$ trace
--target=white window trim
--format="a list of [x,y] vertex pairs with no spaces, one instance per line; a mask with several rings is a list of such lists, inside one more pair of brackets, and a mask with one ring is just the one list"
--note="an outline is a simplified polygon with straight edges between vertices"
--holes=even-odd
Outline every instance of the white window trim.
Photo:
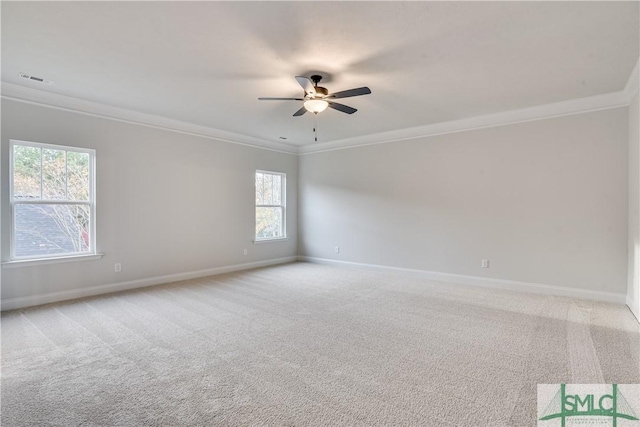
[[2,262],[2,268],[8,268],[27,267],[41,265],[63,263],[81,261],[87,261],[100,259],[105,255],[101,253],[91,254],[83,254],[82,255],[62,256],[46,258],[37,258],[21,259],[4,262]]
[[[96,207],[95,150],[84,148],[19,140],[10,140],[9,166],[9,192],[11,215],[10,240],[10,261],[2,263],[3,267],[7,267],[66,262],[89,258],[94,259],[102,258],[102,254],[97,254],[96,217]],[[45,200],[40,199],[27,202],[14,200],[14,145],[28,146],[43,149],[50,149],[85,153],[89,155],[89,188],[90,194],[89,201]],[[90,207],[90,246],[89,251],[83,252],[58,254],[44,257],[40,255],[20,257],[15,255],[15,207],[18,204],[84,204]],[[40,173],[42,174],[42,167]]]
[[278,242],[287,241],[291,239],[288,237],[275,237],[275,238],[255,239],[253,241],[254,244],[277,243]]
[[[254,244],[267,243],[288,240],[287,233],[286,208],[286,173],[282,172],[270,171],[257,169],[254,173],[254,193],[253,195],[254,201],[256,196],[255,180],[256,174],[261,173],[265,174],[280,175],[282,179],[281,190],[281,195],[282,205],[259,205],[254,203]],[[257,207],[273,207],[282,208],[282,236],[277,237],[259,238],[256,235],[256,219],[255,215]]]

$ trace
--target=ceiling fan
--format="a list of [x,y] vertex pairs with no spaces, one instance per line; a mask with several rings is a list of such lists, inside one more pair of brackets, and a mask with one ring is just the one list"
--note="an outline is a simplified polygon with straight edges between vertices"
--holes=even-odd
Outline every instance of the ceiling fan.
[[335,99],[344,98],[370,94],[371,90],[367,87],[362,87],[333,93],[329,94],[327,89],[318,85],[322,78],[320,75],[312,75],[310,79],[306,77],[300,76],[295,77],[304,90],[304,98],[268,98],[262,97],[258,100],[287,100],[304,101],[303,107],[293,114],[294,117],[301,116],[308,111],[317,114],[323,111],[328,107],[349,114],[355,113],[357,109],[332,101]]

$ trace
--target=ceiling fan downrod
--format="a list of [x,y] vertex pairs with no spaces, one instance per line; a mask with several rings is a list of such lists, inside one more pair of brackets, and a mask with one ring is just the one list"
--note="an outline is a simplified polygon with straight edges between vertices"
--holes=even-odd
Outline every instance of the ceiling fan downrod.
[[322,80],[322,76],[318,75],[312,75],[310,78],[314,84],[314,87],[317,87],[319,82]]

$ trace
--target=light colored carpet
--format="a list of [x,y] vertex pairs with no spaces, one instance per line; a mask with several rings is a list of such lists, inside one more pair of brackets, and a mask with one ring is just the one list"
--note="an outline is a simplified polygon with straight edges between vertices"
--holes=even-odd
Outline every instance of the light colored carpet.
[[624,306],[440,283],[399,274],[385,274],[302,263],[296,263],[16,311],[2,314],[2,426],[95,426],[328,425],[533,426],[536,422],[536,385],[540,383],[640,383],[640,343],[637,323]]

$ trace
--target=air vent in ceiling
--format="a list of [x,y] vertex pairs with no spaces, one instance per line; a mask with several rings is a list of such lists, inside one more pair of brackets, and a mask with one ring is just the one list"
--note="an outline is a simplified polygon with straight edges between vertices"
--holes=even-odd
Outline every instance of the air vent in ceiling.
[[23,73],[20,73],[20,77],[24,79],[43,84],[45,84],[49,85],[53,83],[52,81],[48,80],[35,76]]

